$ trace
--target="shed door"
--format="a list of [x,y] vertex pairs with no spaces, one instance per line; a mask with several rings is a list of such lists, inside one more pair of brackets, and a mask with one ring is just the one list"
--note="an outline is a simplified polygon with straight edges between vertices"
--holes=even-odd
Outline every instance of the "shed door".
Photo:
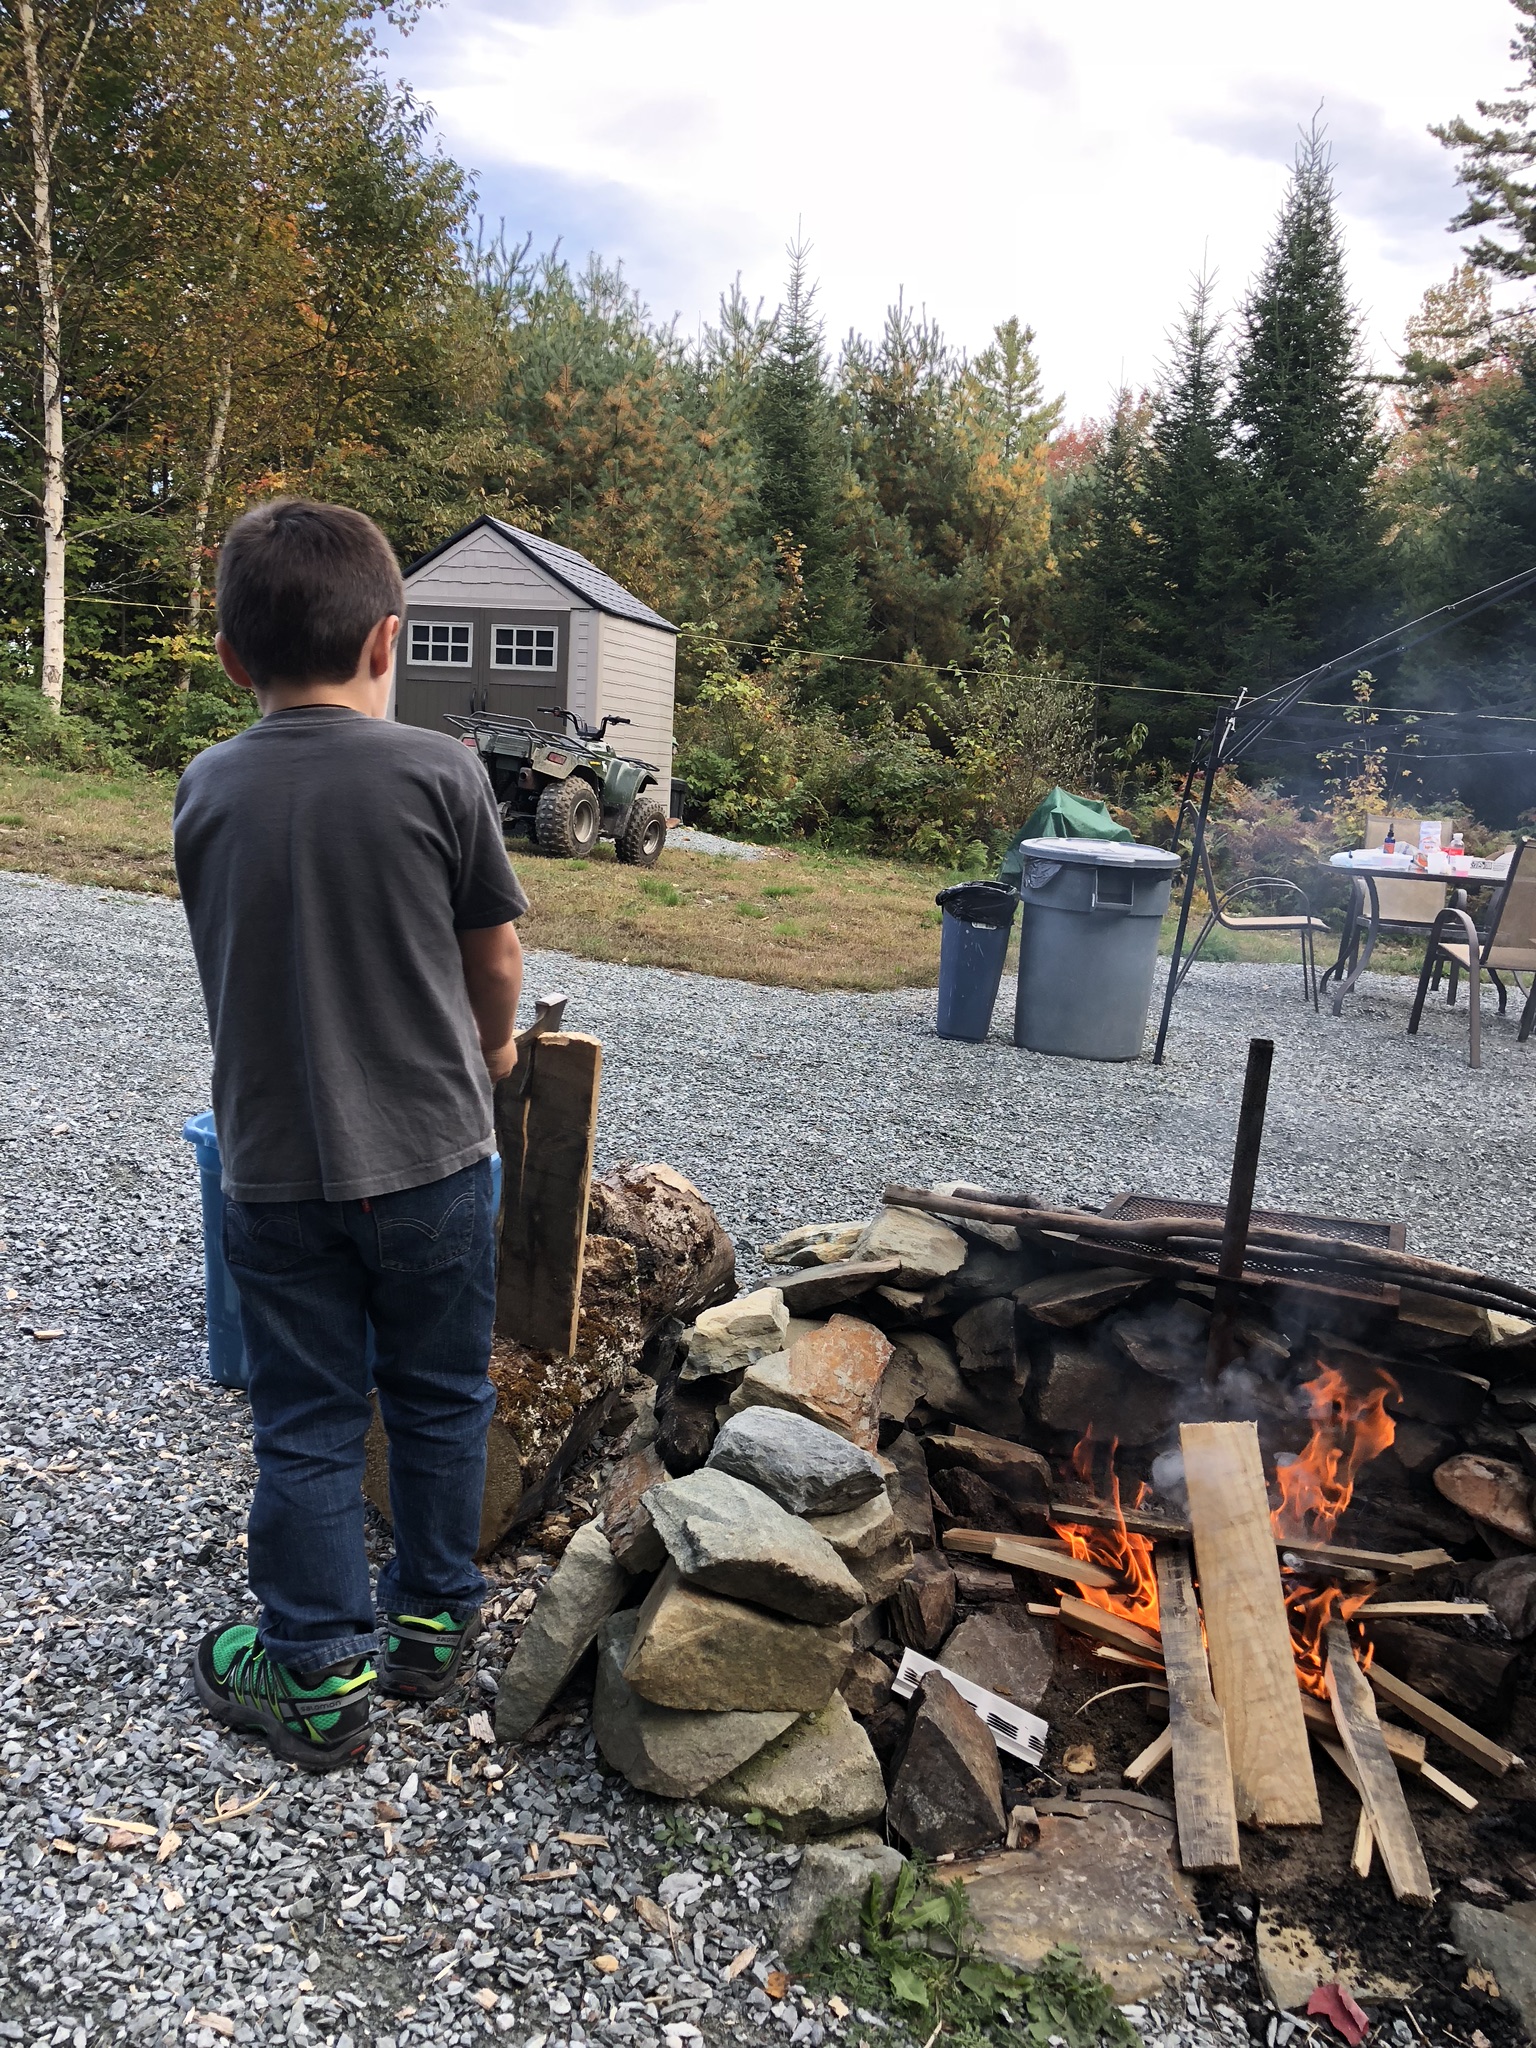
[[561,720],[545,707],[564,707],[568,702],[570,613],[512,609],[487,611],[483,677],[486,685],[484,709],[526,719],[543,729],[561,730]]
[[485,654],[486,614],[477,608],[408,603],[397,660],[395,715],[398,722],[446,731],[445,715],[479,710]]

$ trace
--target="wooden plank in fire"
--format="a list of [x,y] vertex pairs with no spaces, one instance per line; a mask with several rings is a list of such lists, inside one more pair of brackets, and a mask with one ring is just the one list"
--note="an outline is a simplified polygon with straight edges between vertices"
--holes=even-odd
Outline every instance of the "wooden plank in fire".
[[1338,1730],[1352,1764],[1362,1804],[1394,1894],[1398,1901],[1426,1907],[1433,1903],[1434,1888],[1396,1770],[1383,1739],[1372,1692],[1355,1659],[1346,1624],[1333,1621],[1327,1629],[1328,1656],[1325,1677]]
[[1378,1695],[1417,1724],[1493,1774],[1502,1776],[1512,1769],[1524,1769],[1521,1758],[1485,1736],[1393,1674],[1374,1663],[1365,1674]]
[[1213,1693],[1187,1553],[1165,1548],[1157,1557],[1160,1629],[1169,1689],[1169,1730],[1174,1766],[1175,1802],[1181,1859],[1186,1870],[1240,1868],[1235,1796],[1224,1714]]
[[1067,1552],[1037,1546],[1027,1539],[1006,1534],[966,1529],[952,1528],[945,1532],[943,1541],[946,1548],[967,1554],[985,1556],[998,1563],[1068,1580],[1079,1585],[1106,1590],[1120,1583],[1118,1574],[1090,1561],[1073,1559]]
[[1163,1651],[1159,1637],[1155,1632],[1072,1596],[1062,1596],[1059,1608],[1059,1619],[1077,1632],[1112,1648],[1133,1653],[1145,1659],[1162,1663]]
[[1238,1818],[1262,1825],[1322,1825],[1306,1725],[1303,1716],[1257,1431],[1251,1422],[1184,1424],[1180,1432],[1214,1695],[1224,1711]]
[[[1383,1576],[1407,1576],[1453,1562],[1448,1552],[1439,1549],[1394,1553],[1274,1537],[1275,1548],[1318,1567]],[[1191,1524],[1170,1517],[1129,1509],[1122,1514],[1111,1503],[1082,1503],[1058,1501],[1051,1504],[1050,1517],[1053,1523],[1114,1529],[1123,1526],[1128,1533],[1144,1536],[1154,1541],[1187,1542],[1192,1534]]]
[[[1388,1722],[1379,1722],[1389,1754],[1400,1767],[1418,1773],[1424,1768],[1427,1738],[1420,1732]],[[1338,1733],[1336,1722],[1329,1703],[1312,1695],[1302,1694],[1303,1713],[1310,1731],[1322,1742],[1336,1741]]]

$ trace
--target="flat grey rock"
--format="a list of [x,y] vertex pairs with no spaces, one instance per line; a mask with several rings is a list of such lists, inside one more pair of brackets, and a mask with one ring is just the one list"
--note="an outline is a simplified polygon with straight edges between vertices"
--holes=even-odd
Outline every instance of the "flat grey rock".
[[629,1577],[615,1559],[600,1524],[594,1520],[574,1533],[554,1574],[544,1588],[501,1677],[495,1713],[496,1738],[503,1742],[518,1741],[536,1724],[563,1687],[603,1623],[629,1591]]
[[1452,1938],[1472,1960],[1493,1974],[1498,1984],[1500,1996],[1517,2010],[1529,2033],[1536,2034],[1536,1928],[1523,1918],[1458,1902],[1450,1908]]
[[893,1283],[907,1289],[926,1288],[947,1278],[964,1264],[968,1249],[966,1240],[938,1218],[921,1211],[890,1206],[879,1213],[859,1241],[853,1256],[862,1260],[893,1260],[899,1269],[893,1277]]
[[930,1672],[919,1687],[917,1711],[891,1791],[889,1818],[892,1828],[918,1854],[930,1857],[974,1851],[1002,1840],[1005,1830],[1001,1768],[996,1742],[979,1717],[941,1673]]
[[897,1260],[858,1258],[813,1266],[794,1276],[782,1278],[779,1284],[787,1310],[794,1317],[814,1316],[827,1309],[855,1299],[880,1285],[893,1283],[901,1270]]
[[633,1691],[622,1676],[637,1626],[637,1613],[631,1610],[612,1616],[600,1630],[598,1667],[593,1706],[593,1733],[604,1759],[640,1791],[677,1799],[694,1798],[722,1775],[732,1772],[797,1722],[794,1712],[694,1712],[652,1704]]
[[779,1287],[765,1287],[701,1312],[691,1329],[687,1354],[679,1375],[685,1380],[739,1373],[758,1359],[782,1349],[790,1317]]
[[878,1878],[886,1906],[907,1860],[898,1849],[882,1844],[844,1846],[830,1842],[807,1843],[788,1891],[773,1918],[774,1939],[788,1957],[808,1947],[820,1927],[834,1941],[857,1937],[862,1910],[869,1894],[872,1879]]
[[824,1624],[842,1621],[867,1604],[864,1591],[829,1543],[757,1488],[725,1472],[707,1468],[650,1489],[644,1497],[657,1532],[684,1580],[736,1599],[752,1602],[803,1621]]
[[628,1685],[653,1704],[696,1711],[813,1712],[825,1706],[845,1674],[852,1650],[848,1624],[812,1627],[683,1583],[669,1561],[642,1606],[623,1676]]
[[759,1810],[779,1821],[786,1840],[800,1840],[835,1833],[879,1820],[885,1809],[885,1787],[877,1758],[864,1730],[856,1723],[840,1693],[819,1713],[807,1716],[706,1792],[704,1802],[737,1814]]
[[953,1630],[935,1656],[945,1668],[1033,1712],[1040,1706],[1055,1670],[1055,1654],[1050,1636],[1029,1617],[991,1612],[970,1617]]
[[726,1420],[712,1448],[706,1465],[754,1485],[792,1515],[837,1515],[861,1505],[883,1491],[882,1466],[877,1458],[821,1424],[786,1409],[760,1406],[747,1408]]

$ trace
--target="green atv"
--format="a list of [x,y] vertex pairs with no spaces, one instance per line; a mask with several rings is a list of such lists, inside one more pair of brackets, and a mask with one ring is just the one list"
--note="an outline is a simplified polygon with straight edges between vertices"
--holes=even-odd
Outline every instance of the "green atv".
[[458,732],[463,744],[476,748],[490,778],[507,837],[528,836],[548,856],[584,859],[602,836],[613,839],[618,862],[653,867],[665,844],[669,813],[655,765],[620,754],[605,742],[608,728],[631,721],[607,715],[596,728],[583,723],[572,711],[542,706],[539,712],[569,722],[570,738],[538,729],[529,720],[495,713],[450,714],[445,721]]

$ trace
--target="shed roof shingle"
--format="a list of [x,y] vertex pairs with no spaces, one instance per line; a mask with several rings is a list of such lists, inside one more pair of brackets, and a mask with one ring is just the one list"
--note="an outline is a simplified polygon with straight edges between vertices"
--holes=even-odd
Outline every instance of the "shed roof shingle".
[[487,526],[535,562],[543,570],[594,607],[612,615],[673,632],[678,628],[643,602],[581,554],[486,514],[410,565],[406,572],[407,578],[479,526]]

